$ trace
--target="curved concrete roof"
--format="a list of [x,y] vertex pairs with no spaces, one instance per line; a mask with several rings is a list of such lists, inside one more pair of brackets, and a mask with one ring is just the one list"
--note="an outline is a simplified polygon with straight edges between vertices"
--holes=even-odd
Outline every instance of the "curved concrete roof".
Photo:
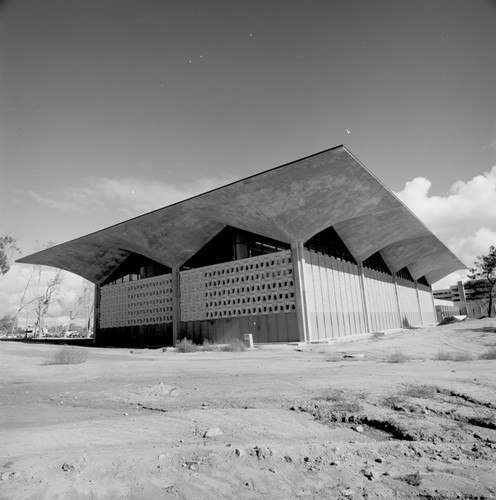
[[103,281],[127,256],[134,252],[171,267],[182,265],[223,228],[228,225],[289,243],[305,241],[325,228],[333,226],[356,259],[360,261],[379,251],[394,273],[406,265],[414,279],[425,277],[430,284],[454,271],[465,268],[464,264],[441,243],[404,205],[342,145],[256,175],[186,200],[126,221],[102,230],[22,258],[17,262],[47,265],[65,269],[96,283]]

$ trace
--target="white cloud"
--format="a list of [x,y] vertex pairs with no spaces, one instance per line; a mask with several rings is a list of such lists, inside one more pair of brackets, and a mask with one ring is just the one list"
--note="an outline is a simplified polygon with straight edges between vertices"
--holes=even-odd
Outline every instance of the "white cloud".
[[[451,186],[445,196],[430,196],[429,191],[432,185],[428,179],[421,177],[416,178],[406,183],[404,189],[396,194],[419,218],[425,224],[468,266],[471,266],[479,255],[486,254],[490,245],[496,244],[496,165],[491,170],[468,181],[458,181]],[[441,288],[451,284],[458,279],[465,279],[466,273],[458,273],[435,284],[435,288]]]
[[53,209],[83,213],[90,213],[98,210],[117,211],[125,217],[133,217],[177,202],[218,187],[232,181],[230,178],[201,178],[187,184],[179,184],[175,185],[155,180],[132,177],[126,177],[115,179],[104,177],[89,177],[85,185],[79,186],[65,186],[45,195],[31,191],[19,193],[31,198],[41,204]]

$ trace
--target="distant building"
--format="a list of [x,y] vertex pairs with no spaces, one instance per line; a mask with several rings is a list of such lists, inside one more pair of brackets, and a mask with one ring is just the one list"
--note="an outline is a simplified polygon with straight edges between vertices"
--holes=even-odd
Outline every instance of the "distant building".
[[207,339],[212,342],[225,343],[251,333],[255,342],[313,342],[387,329],[432,323],[436,321],[431,284],[454,271],[466,267],[398,199],[343,146],[334,148],[242,180],[23,258],[19,262],[55,266],[83,276],[95,284],[95,342],[100,345],[170,345],[185,337],[197,342]]
[[456,285],[453,285],[446,289],[433,290],[433,295],[435,299],[444,300],[452,302],[464,302],[466,301],[465,297],[465,293],[462,281],[458,281]]
[[487,295],[489,284],[483,280],[470,280],[466,282],[458,281],[456,285],[453,285],[446,289],[433,290],[433,295],[435,299],[449,301],[459,308],[461,314],[473,317],[485,316],[487,313],[487,307],[481,306],[480,301],[476,300],[475,296]]

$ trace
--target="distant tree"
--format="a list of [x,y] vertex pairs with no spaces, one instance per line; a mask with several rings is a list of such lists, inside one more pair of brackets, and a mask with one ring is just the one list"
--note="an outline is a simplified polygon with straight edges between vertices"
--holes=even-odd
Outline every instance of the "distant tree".
[[[45,319],[49,306],[56,297],[58,285],[60,285],[62,281],[62,269],[56,269],[53,275],[50,276],[47,281],[45,287],[42,291],[36,298],[36,317],[34,327],[35,337],[40,337],[43,333],[45,325]],[[39,272],[41,277],[41,269]]]
[[491,317],[492,313],[494,299],[495,295],[496,275],[496,249],[494,246],[490,246],[488,255],[478,256],[473,268],[470,269],[469,279],[473,280],[477,280],[477,282],[472,282],[468,288],[472,290],[471,297],[472,300],[483,300],[487,302],[488,306],[488,316]]
[[12,327],[16,326],[14,324],[16,320],[15,316],[8,314],[0,318],[0,336],[7,336],[12,335],[18,333],[18,329]]
[[4,236],[0,236],[0,274],[3,275],[7,273],[10,269],[10,263],[12,259],[14,254],[20,251],[17,245],[16,239],[7,234],[2,235]]
[[[44,266],[37,265],[31,266],[31,272],[26,282],[20,301],[20,305],[16,314],[12,329],[12,334],[17,327],[20,314],[25,308],[30,309],[35,308],[34,332],[35,337],[42,335],[45,327],[45,319],[50,305],[56,300],[58,300],[58,286],[61,284],[63,275],[61,269],[50,269]],[[54,245],[54,242],[49,242],[42,246],[38,244],[39,249],[46,248]]]
[[[477,304],[481,314],[485,315],[488,307],[489,283],[485,280],[469,280],[464,283],[464,288],[466,301]],[[477,316],[479,313],[474,310],[474,314]]]
[[15,331],[18,326],[19,316],[23,309],[28,306],[35,301],[35,299],[29,300],[31,301],[26,301],[26,296],[31,284],[33,278],[35,274],[35,269],[34,267],[25,285],[21,298],[19,307],[16,313],[14,323],[13,321],[12,327],[11,334],[14,335]]
[[59,301],[62,307],[69,310],[69,320],[64,330],[64,336],[66,336],[68,331],[79,330],[78,328],[74,327],[72,321],[81,316],[85,317],[89,324],[92,312],[93,296],[91,288],[91,283],[85,280],[84,280],[80,291],[73,302],[68,305],[64,300]]

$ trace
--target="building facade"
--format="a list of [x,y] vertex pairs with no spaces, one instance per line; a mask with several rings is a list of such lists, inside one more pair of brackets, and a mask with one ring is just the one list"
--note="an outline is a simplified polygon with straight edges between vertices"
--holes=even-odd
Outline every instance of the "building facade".
[[[454,306],[458,308],[460,314],[477,318],[484,316],[488,314],[488,301],[485,299],[488,297],[490,286],[488,282],[484,280],[470,280],[466,282],[458,281],[456,285],[452,285],[446,289],[433,290],[433,295],[435,299],[452,302]],[[496,308],[494,303],[491,310],[491,315],[496,315]]]
[[343,145],[248,178],[24,258],[18,261],[55,266],[76,273],[95,283],[95,340],[99,345],[172,345],[185,336],[198,343],[206,339],[212,342],[225,343],[251,332],[255,342],[313,342],[387,329],[434,323],[436,319],[431,284],[464,265],[381,183]]

